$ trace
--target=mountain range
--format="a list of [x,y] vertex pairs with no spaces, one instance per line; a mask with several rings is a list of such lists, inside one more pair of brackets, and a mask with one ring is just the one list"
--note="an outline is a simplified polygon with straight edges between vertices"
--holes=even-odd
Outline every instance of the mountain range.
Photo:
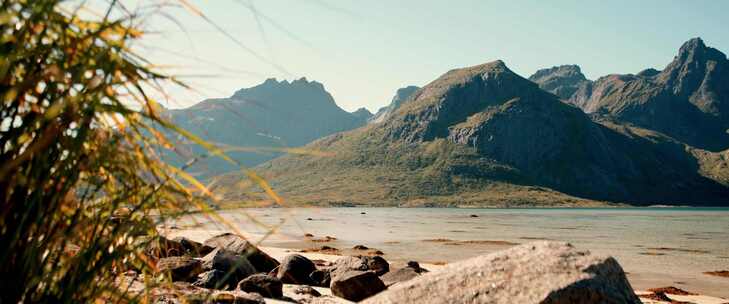
[[[244,166],[254,166],[290,151],[291,147],[299,147],[319,138],[342,131],[350,130],[365,125],[373,115],[364,108],[352,113],[347,112],[340,108],[321,83],[302,78],[292,81],[269,79],[259,85],[249,88],[241,89],[228,98],[208,99],[188,108],[167,110],[166,115],[177,125],[206,140],[223,148],[227,154]],[[200,159],[198,164],[191,169],[195,174],[204,178],[235,170],[239,167],[219,159],[213,157]],[[197,155],[204,154],[204,149],[192,143],[184,143],[173,161],[184,163]]]
[[579,107],[586,113],[596,113],[629,124],[657,131],[695,147],[712,151],[722,151],[729,147],[729,64],[726,55],[716,49],[706,46],[700,38],[695,38],[688,41],[682,46],[673,61],[661,71],[649,68],[635,74],[605,76],[593,81],[587,80],[577,66],[564,66],[541,70],[529,78],[544,89]]
[[[609,75],[594,81],[587,80],[577,66],[564,66],[539,71],[529,79],[519,76],[500,61],[449,71],[422,88],[416,88],[393,107],[378,112],[367,125],[349,131],[332,134],[306,145],[305,150],[326,152],[310,154],[287,154],[256,167],[273,187],[294,204],[353,204],[419,206],[575,206],[605,205],[615,202],[638,205],[675,204],[716,206],[729,204],[729,154],[726,141],[729,74],[725,54],[704,45],[700,39],[691,39],[680,48],[678,56],[663,71],[647,70],[635,75]],[[242,178],[238,173],[219,176],[217,189],[225,200],[236,202],[255,200],[260,196],[243,191],[238,185]]]

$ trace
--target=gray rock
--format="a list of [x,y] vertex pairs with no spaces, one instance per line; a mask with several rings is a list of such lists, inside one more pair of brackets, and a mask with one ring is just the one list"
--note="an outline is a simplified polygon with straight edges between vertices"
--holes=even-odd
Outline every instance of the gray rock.
[[330,288],[332,293],[337,296],[352,301],[360,301],[376,294],[387,288],[385,285],[375,273],[371,271],[364,271],[350,270],[339,273],[335,276],[332,279]]
[[254,274],[242,280],[238,283],[237,289],[242,291],[249,292],[254,292],[259,294],[265,297],[272,298],[281,298],[283,294],[282,290],[283,284],[281,280],[275,277],[264,274]]
[[301,295],[308,295],[313,297],[317,297],[321,296],[321,293],[320,293],[315,289],[310,286],[302,285],[300,285],[293,289],[293,293]]
[[178,243],[183,249],[187,255],[194,256],[202,256],[206,255],[211,252],[214,248],[189,239],[184,237],[177,237],[172,239],[172,241]]
[[309,277],[313,283],[313,285],[323,287],[328,287],[330,286],[331,278],[331,269],[317,269],[310,274]]
[[416,269],[409,267],[405,267],[403,268],[395,269],[381,276],[380,278],[387,287],[392,286],[393,284],[407,281],[419,276],[421,275]]
[[238,235],[230,233],[225,233],[213,237],[205,241],[204,245],[215,248],[221,248],[240,256],[245,257],[255,268],[259,272],[269,272],[280,264],[274,259],[262,251],[242,237]]
[[197,275],[203,271],[202,264],[199,260],[194,259],[188,256],[178,256],[174,257],[161,258],[157,263],[157,269],[159,273],[169,274],[169,275],[173,281],[188,281],[194,279]]
[[311,284],[315,282],[310,278],[310,274],[316,270],[316,266],[312,261],[305,257],[297,254],[293,254],[285,257],[282,261],[278,269],[277,277],[283,282],[289,284]]
[[217,269],[213,269],[199,274],[197,280],[192,284],[195,286],[204,288],[213,289],[232,290],[236,286],[237,282],[234,275],[229,275],[225,272]]
[[248,293],[241,291],[225,291],[214,293],[212,296],[213,303],[220,304],[265,304],[265,300],[261,295]]
[[347,256],[336,260],[334,265],[330,269],[332,273],[332,277],[337,275],[339,273],[352,270],[365,271],[372,271],[379,275],[386,274],[389,270],[389,263],[383,258],[379,256]]
[[587,251],[579,251],[567,243],[542,241],[514,247],[508,250],[477,257],[458,263],[450,264],[437,272],[432,272],[406,282],[394,286],[389,290],[369,299],[364,303],[530,303],[569,304],[608,303],[641,303],[633,291],[622,269],[615,259],[594,256]]
[[230,273],[231,278],[234,282],[238,282],[248,276],[258,272],[254,266],[244,257],[220,248],[217,248],[201,259],[202,263],[203,269],[208,270],[219,270],[227,274]]

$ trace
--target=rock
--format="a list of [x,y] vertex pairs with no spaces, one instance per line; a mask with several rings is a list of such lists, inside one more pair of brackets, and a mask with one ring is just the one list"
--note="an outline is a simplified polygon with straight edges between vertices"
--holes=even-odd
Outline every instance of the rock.
[[231,290],[235,287],[237,282],[234,275],[227,276],[227,273],[223,271],[215,269],[213,269],[199,274],[197,280],[193,284],[194,286],[211,289]]
[[247,292],[254,292],[268,298],[281,298],[283,294],[282,290],[283,284],[281,280],[275,277],[264,274],[254,274],[242,280],[238,284],[237,289]]
[[297,254],[293,254],[287,256],[283,259],[279,268],[277,276],[282,282],[292,284],[309,284],[314,283],[310,278],[311,273],[316,270],[316,266],[312,261],[305,257]]
[[371,271],[365,271],[350,270],[339,273],[333,277],[330,286],[332,294],[351,301],[360,301],[376,294],[386,289],[385,285],[375,273]]
[[185,255],[187,251],[184,246],[180,243],[173,240],[169,240],[163,236],[157,236],[152,238],[147,245],[146,254],[153,259],[158,259],[168,257]]
[[304,295],[309,295],[314,297],[318,297],[322,295],[315,289],[310,286],[303,285],[299,285],[294,288],[293,291],[295,294]]
[[194,259],[188,256],[181,256],[177,257],[173,257],[161,258],[157,263],[157,271],[161,273],[169,274],[173,281],[188,281],[194,279],[197,275],[203,271],[202,264],[199,260]]
[[356,245],[352,248],[355,250],[368,250],[369,248],[363,245]]
[[186,254],[193,256],[202,256],[206,255],[211,252],[215,248],[207,246],[184,237],[177,237],[172,239],[172,241],[178,243],[184,250]]
[[220,304],[226,304],[230,303],[235,304],[265,304],[264,298],[260,295],[256,294],[252,294],[241,291],[224,291],[215,293],[212,296],[213,303]]
[[[155,287],[148,290],[142,290],[140,291],[148,292],[151,299],[151,303],[161,304],[162,303],[178,304],[187,303],[205,303],[210,299],[212,294],[210,290],[197,287],[185,282],[175,282],[171,285],[163,284],[163,286]],[[145,284],[141,283],[139,284],[143,285]]]
[[407,263],[407,267],[415,269],[416,271],[420,273],[421,272],[427,272],[427,270],[420,267],[419,263],[416,261],[408,261]]
[[242,237],[231,233],[225,233],[211,238],[205,241],[204,245],[215,248],[221,248],[246,258],[255,268],[259,272],[269,272],[280,264],[274,259],[260,250]]
[[575,304],[588,303],[641,303],[628,282],[622,269],[615,259],[594,256],[587,251],[578,251],[567,243],[542,241],[517,246],[507,250],[477,257],[461,262],[450,264],[437,272],[432,272],[393,286],[391,289],[365,301],[365,303],[497,303],[537,303],[552,304],[571,303]]
[[[383,275],[389,271],[389,263],[383,258],[379,256],[364,256],[360,258],[365,260],[368,270],[374,271],[378,275]],[[379,254],[383,254],[380,251]]]
[[256,268],[244,257],[220,248],[217,248],[201,259],[202,263],[203,269],[208,270],[219,270],[227,274],[230,273],[231,279],[233,282],[237,282],[248,276],[258,272]]
[[409,267],[405,267],[403,268],[396,269],[385,274],[380,277],[384,284],[388,287],[396,283],[404,282],[414,278],[420,276],[420,273],[413,268]]
[[332,272],[332,277],[338,273],[353,270],[366,271],[370,270],[375,272],[377,275],[381,275],[389,271],[389,263],[383,258],[379,256],[349,256],[338,259],[331,268]]
[[327,269],[317,269],[310,274],[309,277],[313,285],[323,287],[329,287],[330,286],[331,278],[331,270]]

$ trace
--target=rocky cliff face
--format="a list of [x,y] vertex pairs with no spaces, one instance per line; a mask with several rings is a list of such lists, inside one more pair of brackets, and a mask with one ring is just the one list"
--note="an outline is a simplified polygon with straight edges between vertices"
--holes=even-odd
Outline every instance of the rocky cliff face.
[[412,95],[420,88],[416,86],[409,86],[402,88],[398,89],[395,95],[392,99],[389,105],[381,108],[377,111],[371,119],[370,117],[370,123],[379,123],[383,121],[390,115],[394,112]]
[[701,39],[697,38],[688,41],[681,47],[678,54],[670,64],[662,71],[647,69],[635,75],[609,75],[578,88],[567,101],[578,106],[588,113],[600,113],[621,121],[645,128],[658,131],[693,146],[714,151],[719,151],[729,148],[729,84],[729,62],[723,53],[711,47],[707,47]]
[[[247,166],[253,166],[281,155],[282,149],[304,145],[314,140],[334,133],[353,129],[366,124],[368,112],[349,113],[338,107],[331,96],[320,83],[303,78],[291,82],[269,79],[260,85],[239,90],[230,98],[210,99],[185,109],[169,110],[168,114],[175,123],[208,141],[220,145],[235,159]],[[207,159],[197,167],[197,171],[205,176],[214,175],[233,170],[238,170],[236,166],[217,159]],[[191,143],[182,158],[191,157],[204,151]]]
[[538,70],[536,73],[529,77],[529,80],[538,84],[541,89],[554,94],[558,96],[562,99],[569,99],[577,91],[583,87],[589,85],[590,81],[583,75],[579,66],[575,65],[563,65],[550,68]]
[[[383,122],[320,140],[307,147],[318,150],[333,151],[333,157],[285,156],[261,167],[285,193],[292,190],[286,186],[295,181],[299,191],[313,185],[327,185],[326,189],[316,188],[317,193],[324,191],[332,197],[355,199],[349,193],[379,193],[377,199],[393,198],[399,201],[424,200],[455,196],[462,201],[476,204],[496,184],[543,187],[582,198],[634,203],[726,204],[729,189],[716,180],[701,174],[699,161],[683,144],[656,132],[625,125],[607,118],[594,121],[578,108],[561,101],[554,95],[542,90],[534,83],[514,73],[501,61],[450,71],[416,92]],[[633,77],[621,81],[642,84]]]

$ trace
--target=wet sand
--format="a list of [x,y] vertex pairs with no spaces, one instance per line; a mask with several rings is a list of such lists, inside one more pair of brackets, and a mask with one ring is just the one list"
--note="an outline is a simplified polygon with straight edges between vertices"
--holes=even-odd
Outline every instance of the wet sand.
[[[614,209],[413,209],[388,208],[282,208],[233,210],[221,212],[228,225],[223,225],[200,215],[191,216],[166,225],[171,236],[184,235],[197,240],[203,240],[220,232],[238,230],[249,239],[263,246],[293,251],[308,250],[307,255],[323,254],[327,255],[376,254],[369,251],[379,250],[388,261],[399,262],[414,260],[427,264],[440,265],[507,248],[516,244],[542,239],[567,241],[578,247],[589,249],[595,253],[615,256],[627,273],[632,286],[638,290],[669,286],[719,298],[729,298],[729,278],[704,273],[719,272],[729,268],[729,215],[729,210]],[[352,249],[357,245],[365,245],[369,250]],[[336,251],[320,251],[323,245]],[[254,224],[252,218],[261,223]]]

